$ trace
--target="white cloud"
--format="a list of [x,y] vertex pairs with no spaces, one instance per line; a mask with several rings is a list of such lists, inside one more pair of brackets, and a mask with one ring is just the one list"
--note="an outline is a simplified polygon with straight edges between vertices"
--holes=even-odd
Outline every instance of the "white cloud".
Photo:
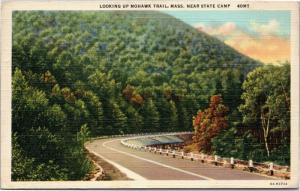
[[217,27],[208,26],[201,23],[199,23],[193,26],[199,30],[203,31],[211,35],[218,36],[224,36],[228,35],[236,30],[236,24],[232,22],[226,22],[228,23],[224,23],[224,24]]
[[250,28],[254,31],[262,35],[266,35],[275,34],[278,32],[279,28],[280,25],[278,21],[274,19],[270,20],[267,24],[261,24],[254,21],[253,20],[250,24],[251,26]]

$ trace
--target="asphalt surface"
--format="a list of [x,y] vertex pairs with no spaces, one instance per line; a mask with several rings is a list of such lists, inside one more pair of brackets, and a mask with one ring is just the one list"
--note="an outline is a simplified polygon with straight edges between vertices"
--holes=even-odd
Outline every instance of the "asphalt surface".
[[203,180],[270,180],[274,178],[240,170],[216,166],[210,164],[202,163],[199,161],[192,161],[179,158],[172,158],[172,156],[161,155],[143,151],[144,150],[137,150],[126,147],[120,143],[120,139],[103,139],[95,140],[85,146],[95,154],[113,165],[128,176],[130,178],[137,180]]

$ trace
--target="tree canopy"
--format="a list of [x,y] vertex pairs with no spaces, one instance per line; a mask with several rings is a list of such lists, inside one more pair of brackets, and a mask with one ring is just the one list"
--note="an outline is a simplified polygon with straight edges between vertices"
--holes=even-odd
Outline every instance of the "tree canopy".
[[248,74],[246,79],[243,83],[242,88],[243,92],[241,97],[242,101],[241,105],[238,108],[240,112],[240,115],[231,115],[229,122],[229,128],[225,130],[211,140],[213,147],[213,151],[218,154],[224,156],[231,156],[243,159],[252,159],[258,161],[272,161],[281,164],[290,164],[290,113],[291,109],[290,88],[290,65],[286,63],[279,66],[269,65],[262,66],[255,69]]

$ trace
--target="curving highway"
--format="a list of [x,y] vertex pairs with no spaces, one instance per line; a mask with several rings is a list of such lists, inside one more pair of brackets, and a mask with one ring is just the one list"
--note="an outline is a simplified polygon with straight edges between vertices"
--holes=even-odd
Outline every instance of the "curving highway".
[[130,178],[136,180],[260,180],[275,179],[275,178],[239,170],[215,166],[197,161],[184,160],[180,158],[173,158],[169,156],[156,154],[143,151],[144,150],[137,150],[126,147],[121,144],[121,138],[111,138],[109,139],[99,139],[86,144],[86,147],[89,151],[110,163],[124,173]]

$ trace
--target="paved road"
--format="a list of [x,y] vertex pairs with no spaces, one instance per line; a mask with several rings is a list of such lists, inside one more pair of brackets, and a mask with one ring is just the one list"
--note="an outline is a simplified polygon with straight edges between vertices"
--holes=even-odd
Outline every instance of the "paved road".
[[203,164],[198,161],[192,161],[179,158],[173,158],[169,156],[161,155],[133,149],[123,146],[119,139],[113,138],[115,139],[105,139],[95,140],[86,145],[88,149],[116,167],[124,173],[130,178],[137,180],[262,180],[273,179],[273,178],[239,170],[215,166],[208,164]]

